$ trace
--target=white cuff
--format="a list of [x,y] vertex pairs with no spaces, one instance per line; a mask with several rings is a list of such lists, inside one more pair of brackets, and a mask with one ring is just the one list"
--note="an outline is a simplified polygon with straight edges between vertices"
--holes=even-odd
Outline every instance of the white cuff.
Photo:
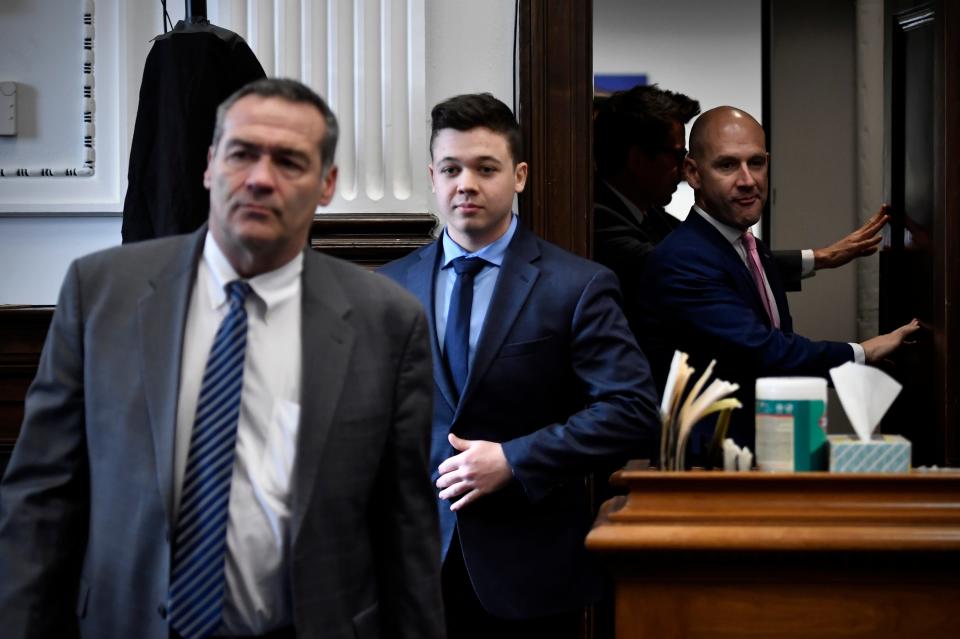
[[815,257],[814,250],[810,249],[805,249],[801,251],[801,279],[803,279],[814,276],[816,274],[815,267]]
[[858,364],[865,364],[865,352],[862,346],[858,343],[850,343],[851,348],[852,347],[854,355],[854,361]]

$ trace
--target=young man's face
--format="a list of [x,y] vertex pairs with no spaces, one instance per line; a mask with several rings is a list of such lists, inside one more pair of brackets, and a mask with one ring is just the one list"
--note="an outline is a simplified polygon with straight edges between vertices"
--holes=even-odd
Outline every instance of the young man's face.
[[473,252],[491,243],[503,235],[509,227],[514,195],[523,191],[527,175],[527,163],[514,164],[506,136],[486,128],[481,127],[464,131],[441,129],[433,142],[429,171],[438,209],[447,225],[447,231],[451,238],[466,250]]

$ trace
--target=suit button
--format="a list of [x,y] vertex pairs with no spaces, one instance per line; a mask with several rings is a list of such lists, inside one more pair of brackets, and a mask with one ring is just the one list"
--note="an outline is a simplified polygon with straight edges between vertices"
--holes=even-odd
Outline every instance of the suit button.
[[167,609],[165,605],[164,604],[160,604],[157,609],[157,611],[161,618],[166,619],[167,615]]

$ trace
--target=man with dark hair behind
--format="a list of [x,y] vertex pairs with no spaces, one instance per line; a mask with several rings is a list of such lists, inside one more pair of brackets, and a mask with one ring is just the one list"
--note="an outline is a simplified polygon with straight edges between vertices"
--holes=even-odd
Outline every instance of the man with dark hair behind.
[[430,176],[437,206],[447,225],[439,241],[384,267],[383,272],[411,290],[427,308],[434,345],[435,398],[431,466],[437,486],[443,560],[442,585],[450,639],[531,637],[576,638],[582,606],[598,597],[600,582],[583,544],[592,521],[585,478],[594,469],[649,453],[658,433],[657,404],[647,362],[637,346],[621,310],[616,278],[608,269],[564,251],[532,234],[512,212],[513,196],[524,189],[528,167],[523,161],[519,128],[509,107],[488,94],[457,96],[437,105],[432,112]]
[[[626,313],[632,328],[638,329],[640,276],[646,256],[681,223],[664,210],[680,182],[682,164],[686,155],[684,126],[701,111],[699,103],[687,96],[650,85],[617,92],[597,103],[594,124],[594,155],[596,166],[594,193],[594,259],[610,268],[618,275],[624,296]],[[814,274],[816,269],[840,267],[856,257],[873,254],[881,239],[879,232],[888,218],[883,208],[857,230],[830,246],[822,249],[775,251],[773,255],[786,291],[799,290],[801,280]]]
[[652,84],[614,93],[598,105],[594,122],[594,156],[596,167],[594,194],[594,258],[617,274],[626,297],[627,314],[633,324],[634,295],[645,256],[681,222],[665,211],[681,179],[680,168],[685,152],[684,125],[700,112],[699,103],[685,95],[663,90]]

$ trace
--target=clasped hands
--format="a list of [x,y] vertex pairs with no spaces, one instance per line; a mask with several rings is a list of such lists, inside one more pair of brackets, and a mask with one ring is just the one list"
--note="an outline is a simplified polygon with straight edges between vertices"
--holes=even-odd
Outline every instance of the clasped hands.
[[440,475],[436,483],[440,499],[449,500],[460,497],[450,505],[451,512],[459,510],[485,495],[492,493],[506,485],[512,476],[512,470],[504,454],[500,443],[481,440],[467,440],[450,433],[447,440],[459,453],[443,461],[438,468]]

